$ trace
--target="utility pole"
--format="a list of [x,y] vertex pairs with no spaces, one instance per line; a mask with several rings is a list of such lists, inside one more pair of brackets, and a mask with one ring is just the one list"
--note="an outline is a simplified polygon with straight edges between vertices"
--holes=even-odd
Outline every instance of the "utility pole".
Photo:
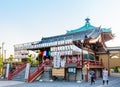
[[4,54],[5,64],[6,62],[6,50],[4,50]]

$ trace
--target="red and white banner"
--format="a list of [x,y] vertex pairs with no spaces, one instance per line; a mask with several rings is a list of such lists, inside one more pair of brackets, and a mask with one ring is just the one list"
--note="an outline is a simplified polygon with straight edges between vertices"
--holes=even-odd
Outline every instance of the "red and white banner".
[[54,68],[60,68],[60,55],[55,55],[54,58],[53,63],[54,61]]

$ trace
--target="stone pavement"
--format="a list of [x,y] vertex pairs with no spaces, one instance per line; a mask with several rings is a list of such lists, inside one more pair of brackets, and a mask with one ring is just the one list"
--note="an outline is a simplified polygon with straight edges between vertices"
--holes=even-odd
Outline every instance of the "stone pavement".
[[108,85],[104,84],[106,85],[102,85],[102,78],[97,79],[94,86],[94,84],[92,85],[90,85],[90,82],[83,82],[79,83],[75,82],[61,81],[46,82],[41,82],[37,81],[32,83],[28,83],[15,81],[0,81],[0,87],[120,87],[120,77],[116,77],[113,76],[109,77],[109,84]]
[[0,81],[0,87],[10,86],[15,85],[23,84],[25,82],[15,81],[9,81],[3,80],[5,81]]

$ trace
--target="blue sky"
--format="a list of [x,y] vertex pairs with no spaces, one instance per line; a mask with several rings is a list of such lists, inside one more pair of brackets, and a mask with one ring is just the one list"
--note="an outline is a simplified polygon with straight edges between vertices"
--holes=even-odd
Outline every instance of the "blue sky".
[[120,18],[120,0],[0,0],[0,44],[2,44],[2,42],[5,42],[4,49],[6,50],[7,54],[7,55],[12,54],[14,53],[13,45],[16,44],[24,43],[28,42],[37,41],[41,40],[42,37],[46,37],[63,34],[68,30],[70,30],[78,28],[84,25],[85,21],[83,20],[88,17],[92,20],[90,20],[91,24],[97,27],[101,26],[103,28],[111,28],[113,33],[116,35],[115,39],[108,43],[107,42],[108,46],[111,46],[116,45],[114,46],[120,45],[119,41],[120,27],[120,22],[119,24]]

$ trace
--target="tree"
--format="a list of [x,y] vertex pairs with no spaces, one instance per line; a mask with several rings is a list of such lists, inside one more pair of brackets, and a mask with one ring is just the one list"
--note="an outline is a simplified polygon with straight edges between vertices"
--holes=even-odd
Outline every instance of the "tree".
[[13,61],[14,56],[11,54],[8,59],[8,60],[11,64]]
[[42,57],[39,53],[38,56],[36,58],[37,61],[39,61],[39,65],[42,61]]
[[31,66],[36,66],[40,63],[38,61],[34,60],[32,54],[28,54],[27,62],[31,64]]
[[116,66],[114,70],[116,72],[118,72],[118,67]]
[[3,60],[1,54],[0,57],[0,69],[3,65]]
[[8,59],[8,61],[10,64],[10,71],[14,70],[13,69],[13,65],[12,64],[14,56],[11,54]]
[[0,74],[2,74],[3,64],[3,60],[1,54],[0,56]]
[[33,61],[32,54],[28,54],[27,62],[31,64],[33,64]]

